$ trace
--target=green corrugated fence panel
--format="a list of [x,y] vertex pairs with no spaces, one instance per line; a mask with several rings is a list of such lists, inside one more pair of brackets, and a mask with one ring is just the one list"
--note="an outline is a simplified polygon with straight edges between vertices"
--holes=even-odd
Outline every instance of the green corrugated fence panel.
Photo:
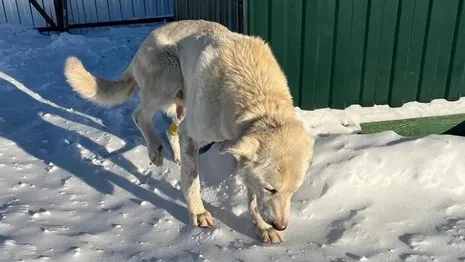
[[459,0],[435,0],[432,5],[427,43],[425,52],[423,72],[422,85],[419,93],[417,99],[422,102],[428,102],[435,98],[440,98],[445,97],[445,92],[451,54],[457,11]]
[[248,34],[259,35],[268,41],[287,76],[295,104],[305,109],[311,109],[324,107],[343,108],[353,104],[368,106],[376,104],[388,104],[392,106],[400,106],[406,102],[413,101],[428,102],[435,98],[457,99],[465,94],[465,17],[464,0],[271,0],[248,0]]
[[[289,2],[285,1],[275,1],[270,10],[270,16],[274,18],[271,22],[272,33],[269,40],[274,47],[277,59],[286,70],[286,74],[288,77],[289,85],[291,89],[291,93],[294,98],[299,99],[300,73],[300,57],[302,56],[301,52],[302,24],[302,0],[294,0]],[[295,103],[301,103],[298,99]]]
[[447,99],[452,100],[456,100],[465,95],[465,47],[465,28],[465,18],[463,17],[465,14],[465,6],[463,2],[464,1],[460,1],[458,11],[459,9],[459,15],[457,16],[452,53],[453,54],[449,68],[448,82],[446,86],[447,87],[446,91]]
[[402,15],[399,20],[398,29],[397,46],[395,56],[396,61],[394,70],[390,103],[393,106],[401,106],[404,102],[416,100],[420,77],[420,70],[422,62],[422,55],[424,46],[424,42],[429,6],[429,1],[404,0],[401,6]]
[[365,19],[367,12],[367,0],[361,1],[351,0],[337,2],[337,21],[334,47],[335,47],[333,72],[332,77],[332,88],[329,106],[340,108],[345,107],[347,104],[358,103],[361,84],[362,80],[361,76],[363,63],[362,64],[363,49],[365,29],[366,23]]
[[303,108],[326,107],[330,99],[332,63],[335,22],[336,17],[334,12],[336,4],[336,0],[328,0],[308,1],[304,1],[305,7],[305,19],[304,26],[302,31],[304,36],[304,42],[302,46],[303,50],[303,55],[301,58],[302,64],[302,68],[300,72],[302,81],[300,86],[305,86],[305,89],[299,88],[301,92],[301,105]]
[[368,25],[368,31],[366,32],[368,36],[365,48],[367,49],[364,85],[364,92],[362,95],[362,105],[369,106],[375,104],[387,104],[390,93],[391,75],[394,58],[395,36],[397,15],[399,0],[377,0],[371,2],[370,17]]
[[242,23],[243,19],[242,14],[242,0],[174,0],[175,20],[200,19],[218,22],[237,32],[243,32]]
[[248,24],[249,30],[255,34],[260,36],[264,38],[269,41],[271,37],[269,30],[270,26],[270,5],[267,0],[256,0],[252,1],[248,0],[248,17],[249,15]]

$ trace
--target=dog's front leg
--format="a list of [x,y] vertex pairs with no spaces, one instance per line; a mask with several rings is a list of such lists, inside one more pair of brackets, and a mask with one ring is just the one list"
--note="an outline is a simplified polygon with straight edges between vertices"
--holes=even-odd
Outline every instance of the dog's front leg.
[[252,217],[253,223],[256,229],[257,234],[262,242],[267,243],[272,243],[276,244],[278,243],[282,243],[284,240],[283,232],[275,230],[275,229],[264,221],[259,212],[256,198],[254,194],[251,189],[247,188],[248,204],[250,213]]
[[200,183],[198,171],[198,163],[197,159],[198,155],[198,144],[196,143],[180,129],[181,162],[181,174],[182,186],[188,209],[189,215],[192,225],[200,227],[209,227],[213,226],[213,218],[209,212],[205,208],[202,201],[200,191]]

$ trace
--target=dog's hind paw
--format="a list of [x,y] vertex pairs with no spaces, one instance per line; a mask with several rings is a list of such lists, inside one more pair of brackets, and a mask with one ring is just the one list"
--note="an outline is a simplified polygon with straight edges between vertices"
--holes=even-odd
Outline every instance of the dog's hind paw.
[[162,147],[161,145],[156,148],[153,148],[151,146],[148,150],[148,155],[150,160],[150,164],[153,164],[158,167],[162,166],[163,164],[164,155],[163,146]]
[[267,228],[257,228],[257,233],[259,237],[262,242],[267,243],[278,244],[284,242],[284,239],[283,232],[278,231],[271,227]]
[[214,226],[213,225],[213,218],[211,214],[207,211],[204,212],[200,214],[191,214],[191,222],[194,226],[206,228]]
[[181,165],[181,159],[180,154],[174,154],[174,162],[179,165]]

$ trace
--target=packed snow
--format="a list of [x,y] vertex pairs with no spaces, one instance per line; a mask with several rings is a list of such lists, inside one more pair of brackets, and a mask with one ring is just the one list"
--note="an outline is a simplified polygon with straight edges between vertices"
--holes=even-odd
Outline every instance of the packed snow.
[[385,106],[366,108],[352,106],[344,110],[323,109],[311,111],[295,110],[309,132],[316,137],[315,153],[304,184],[293,199],[291,220],[285,235],[286,241],[281,245],[262,244],[257,238],[246,207],[245,190],[240,178],[234,176],[234,162],[231,156],[218,154],[216,146],[200,157],[200,170],[203,187],[202,192],[206,207],[215,216],[215,227],[211,229],[194,228],[189,223],[180,185],[180,167],[168,160],[159,168],[150,165],[142,136],[132,122],[131,113],[137,102],[137,95],[119,107],[100,108],[82,99],[66,85],[62,71],[65,57],[77,55],[92,72],[102,77],[115,78],[124,70],[143,39],[155,26],[102,29],[81,35],[63,34],[46,36],[23,27],[0,26],[0,261],[302,261],[465,261],[465,138],[434,135],[421,138],[404,138],[390,131],[366,135],[359,134],[361,122],[465,112],[465,99],[450,103],[439,99],[429,104],[409,103],[395,110]]

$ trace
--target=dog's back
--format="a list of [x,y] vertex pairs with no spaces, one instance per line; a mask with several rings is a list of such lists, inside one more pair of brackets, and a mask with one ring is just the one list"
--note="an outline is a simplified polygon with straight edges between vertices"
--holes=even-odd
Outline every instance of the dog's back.
[[166,44],[164,45],[177,44],[181,40],[189,36],[194,35],[213,34],[230,33],[231,31],[226,27],[218,23],[202,20],[184,20],[180,21],[174,22],[168,24],[153,31],[150,37],[154,38],[156,43],[160,45]]

